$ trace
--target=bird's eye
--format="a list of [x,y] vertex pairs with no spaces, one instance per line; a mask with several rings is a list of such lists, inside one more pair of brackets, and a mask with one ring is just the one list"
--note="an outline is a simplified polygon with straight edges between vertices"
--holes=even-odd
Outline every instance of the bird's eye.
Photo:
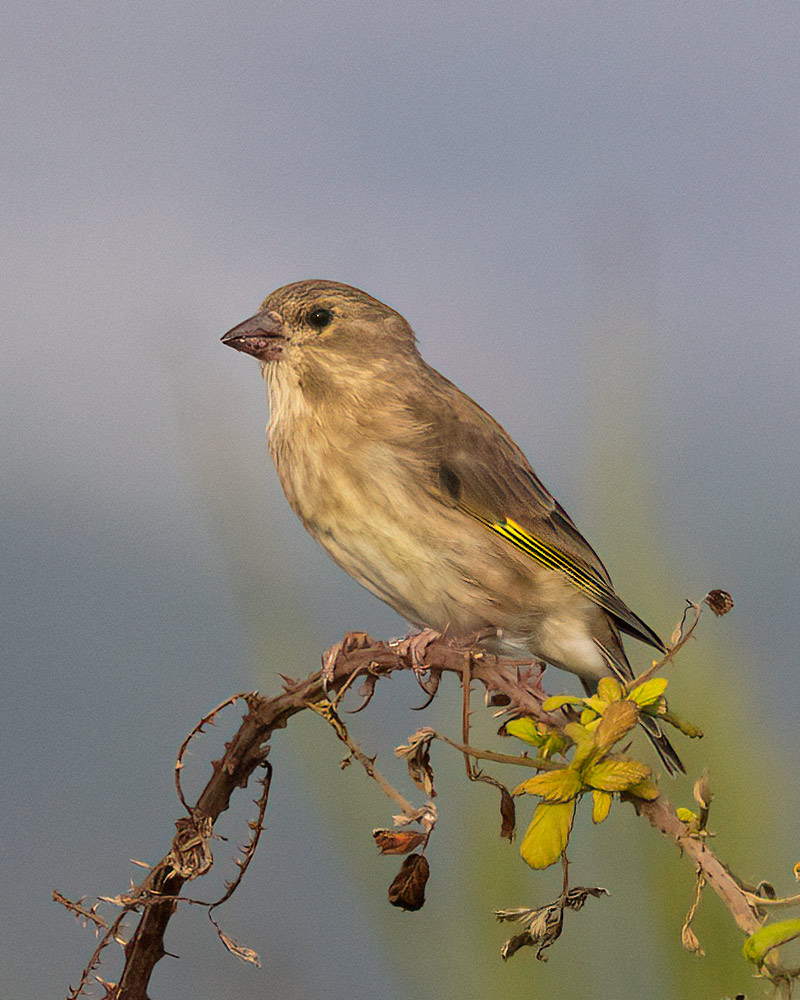
[[332,312],[327,309],[319,308],[310,312],[308,316],[308,321],[311,326],[317,329],[321,329],[329,325],[333,318]]

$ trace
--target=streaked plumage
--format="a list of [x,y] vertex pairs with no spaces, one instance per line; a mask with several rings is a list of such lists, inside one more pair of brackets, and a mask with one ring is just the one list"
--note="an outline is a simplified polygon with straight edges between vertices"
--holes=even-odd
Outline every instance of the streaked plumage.
[[[225,335],[224,342],[260,359],[270,398],[269,445],[286,496],[308,531],[343,569],[414,624],[466,638],[496,628],[495,649],[519,655],[531,654],[578,675],[589,691],[603,675],[633,676],[618,634],[621,630],[662,651],[663,642],[616,594],[604,566],[563,509],[541,483],[516,444],[490,415],[420,358],[411,329],[399,313],[354,287],[312,279],[279,288],[264,301],[258,314]],[[654,722],[647,731],[669,771],[682,767],[674,751]]]

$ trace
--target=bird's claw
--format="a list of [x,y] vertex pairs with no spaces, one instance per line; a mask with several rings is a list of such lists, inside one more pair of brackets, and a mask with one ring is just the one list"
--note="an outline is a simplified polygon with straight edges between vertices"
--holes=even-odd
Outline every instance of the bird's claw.
[[425,661],[425,654],[429,646],[435,641],[441,638],[441,634],[427,627],[408,639],[408,651],[411,661],[411,665],[417,680],[421,683],[422,675],[429,669]]
[[345,634],[341,641],[332,646],[322,656],[322,681],[323,687],[326,691],[334,679],[337,662],[340,656],[358,649],[366,648],[373,644],[373,639],[364,631],[353,631]]

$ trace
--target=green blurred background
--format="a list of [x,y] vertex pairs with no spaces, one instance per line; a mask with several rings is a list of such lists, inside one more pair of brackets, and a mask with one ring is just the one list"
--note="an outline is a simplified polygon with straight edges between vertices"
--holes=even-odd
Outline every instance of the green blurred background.
[[[126,859],[158,860],[178,815],[170,768],[180,739],[205,711],[235,690],[278,690],[277,671],[300,676],[316,668],[320,651],[351,628],[401,636],[406,625],[331,565],[293,519],[265,454],[265,397],[256,366],[218,343],[275,286],[310,275],[355,283],[400,309],[416,329],[424,355],[502,420],[608,564],[620,593],[665,636],[689,598],[723,586],[738,600],[730,618],[707,621],[670,673],[672,705],[709,733],[702,744],[680,745],[692,776],[710,767],[716,849],[741,875],[790,889],[797,825],[798,412],[800,11],[795,3],[534,4],[181,3],[34,3],[7,8],[2,22],[4,335],[2,475],[3,753],[3,994],[18,1000],[64,995],[93,949],[93,937],[50,901],[50,892],[112,895],[141,874]],[[676,850],[621,806],[599,830],[582,817],[573,836],[573,879],[612,890],[569,918],[546,966],[524,952],[504,966],[493,907],[543,904],[558,892],[559,873],[532,873],[499,837],[496,792],[466,783],[460,759],[435,751],[441,821],[430,850],[429,904],[417,915],[393,911],[385,899],[397,863],[376,856],[369,831],[388,824],[392,808],[354,767],[340,771],[341,747],[318,718],[299,718],[274,741],[275,778],[263,847],[221,922],[263,957],[259,972],[225,954],[199,910],[179,913],[152,994],[172,997],[477,997],[641,994],[657,1000],[756,992],[729,919],[709,893],[695,924],[707,958],[682,952],[677,934],[692,893],[692,871]],[[405,779],[390,750],[423,722],[457,735],[461,701],[451,680],[425,715],[410,712],[422,695],[406,678],[382,683],[371,708],[353,720],[353,733],[399,783]],[[226,818],[216,853],[218,882],[251,812],[241,802]],[[199,789],[234,713],[196,748],[185,779]],[[493,721],[477,711],[475,742],[491,742]],[[668,783],[673,800],[690,805],[690,779]],[[550,672],[550,690],[572,690],[572,679]],[[648,662],[646,649],[629,647],[637,666]]]

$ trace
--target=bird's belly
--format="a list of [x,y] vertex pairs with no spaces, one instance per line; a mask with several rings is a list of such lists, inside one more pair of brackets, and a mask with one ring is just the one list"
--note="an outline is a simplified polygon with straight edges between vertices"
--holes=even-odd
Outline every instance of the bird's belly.
[[[431,530],[430,512],[415,511],[407,505],[390,508],[360,500],[352,506],[342,497],[334,510],[303,519],[310,533],[339,565],[360,583],[415,625],[440,630],[458,623],[462,630],[478,629],[481,624],[470,605],[461,600],[462,558],[450,551]],[[420,528],[422,516],[428,518]]]
[[592,681],[611,672],[593,639],[592,620],[599,610],[558,574],[525,565],[521,576],[513,558],[503,558],[494,553],[482,533],[474,543],[469,522],[464,523],[458,543],[444,545],[441,538],[423,537],[404,520],[372,518],[368,535],[360,531],[321,532],[312,528],[312,533],[336,562],[364,586],[387,603],[411,623],[468,639],[496,629],[491,645],[504,654],[525,657],[532,654]]
[[592,638],[599,610],[559,573],[542,567],[467,515],[444,504],[422,488],[409,489],[409,470],[399,468],[391,455],[381,454],[379,444],[363,441],[358,459],[331,448],[323,459],[283,462],[279,442],[271,440],[273,454],[287,499],[311,535],[346,572],[416,626],[445,631],[455,637],[471,638],[485,630],[497,629],[499,650],[517,655],[530,653],[582,676],[597,677],[609,671]]

